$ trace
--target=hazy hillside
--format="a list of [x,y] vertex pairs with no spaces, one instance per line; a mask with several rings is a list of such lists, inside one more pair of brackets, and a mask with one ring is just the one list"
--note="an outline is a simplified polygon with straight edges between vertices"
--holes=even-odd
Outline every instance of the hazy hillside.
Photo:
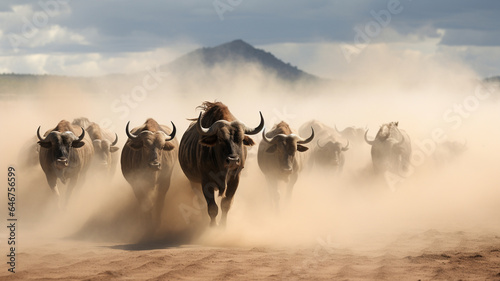
[[216,69],[222,67],[229,70],[238,72],[241,68],[242,64],[254,64],[260,67],[269,74],[274,75],[281,81],[292,83],[301,82],[319,82],[319,78],[303,71],[277,58],[272,54],[263,50],[255,48],[242,40],[236,40],[211,48],[201,48],[187,54],[172,62],[164,66],[174,74],[187,78],[197,75],[211,75],[210,70]]
[[[170,73],[169,83],[176,84],[179,91],[190,91],[192,86],[198,86],[205,87],[217,85],[216,78],[224,77],[224,79],[238,75],[245,76],[250,75],[249,68],[257,69],[260,76],[257,79],[276,81],[282,84],[290,84],[313,85],[323,80],[278,59],[272,54],[263,50],[257,49],[242,40],[236,40],[211,48],[201,48],[186,54],[171,62],[160,66],[161,70]],[[54,75],[8,74],[0,74],[0,94],[4,97],[13,97],[17,95],[30,95],[43,92],[47,93],[56,92],[70,95],[82,92],[100,95],[112,95],[117,92],[130,92],[131,88],[142,83],[144,76],[148,74],[142,70],[136,73],[122,74],[114,74],[96,77],[73,77]]]

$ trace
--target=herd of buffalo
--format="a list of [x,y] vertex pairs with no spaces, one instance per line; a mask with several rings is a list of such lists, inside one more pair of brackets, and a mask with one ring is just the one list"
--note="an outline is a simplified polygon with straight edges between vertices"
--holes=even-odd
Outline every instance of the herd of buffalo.
[[[222,196],[220,225],[225,225],[228,213],[240,180],[240,174],[245,165],[248,147],[256,144],[250,136],[262,133],[262,138],[258,146],[257,159],[260,168],[269,184],[271,201],[276,209],[280,200],[277,185],[279,181],[287,183],[287,198],[290,194],[305,163],[326,167],[333,173],[341,173],[345,160],[344,152],[357,142],[365,142],[370,145],[373,168],[376,173],[404,171],[410,166],[411,144],[410,139],[406,132],[398,128],[398,122],[384,123],[372,141],[367,136],[368,130],[350,127],[340,132],[318,121],[310,121],[300,127],[297,134],[284,120],[265,131],[262,113],[258,127],[249,127],[237,119],[222,102],[205,102],[199,107],[202,112],[191,123],[179,141],[176,135],[177,130],[174,124],[170,127],[158,123],[149,117],[141,126],[130,129],[128,122],[125,131],[128,138],[122,149],[120,161],[122,174],[131,187],[144,213],[148,213],[154,222],[159,223],[165,197],[170,185],[173,169],[177,161],[195,192],[206,200],[208,214],[211,220],[210,225],[214,227],[219,210],[215,200],[216,190]],[[86,118],[78,118],[71,122],[63,120],[42,135],[38,126],[37,141],[38,160],[51,189],[59,197],[57,180],[67,185],[64,199],[59,199],[62,205],[67,202],[74,187],[84,178],[89,167],[93,165],[112,175],[118,163],[118,136],[100,127]]]

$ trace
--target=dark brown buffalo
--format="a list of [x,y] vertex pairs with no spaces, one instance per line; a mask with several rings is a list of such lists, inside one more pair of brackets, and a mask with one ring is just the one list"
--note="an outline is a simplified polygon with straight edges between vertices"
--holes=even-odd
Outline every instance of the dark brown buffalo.
[[96,122],[92,122],[87,118],[81,117],[73,120],[72,124],[83,127],[92,141],[94,149],[93,166],[97,172],[103,173],[110,180],[114,174],[118,160],[118,155],[116,152],[120,149],[114,145],[116,145],[118,141],[118,137],[116,133],[114,134],[102,128]]
[[412,151],[410,139],[408,135],[405,131],[398,128],[398,122],[392,122],[381,125],[381,126],[374,140],[370,141],[367,137],[368,129],[365,133],[365,140],[371,147],[371,154],[374,171],[378,174],[387,172],[396,173],[405,173],[408,171],[410,164],[410,158]]
[[128,139],[123,148],[121,156],[121,168],[123,175],[132,188],[138,201],[142,210],[146,213],[150,214],[153,222],[159,226],[162,211],[166,194],[170,186],[171,177],[177,156],[178,150],[178,142],[175,137],[176,131],[175,125],[172,123],[172,130],[166,126],[158,124],[154,119],[148,118],[144,124],[129,131],[129,122],[126,126],[126,132]]
[[64,184],[69,181],[66,192],[66,197],[64,204],[68,202],[71,194],[78,181],[81,181],[88,169],[93,155],[93,147],[89,137],[85,134],[85,130],[80,127],[71,125],[68,121],[62,119],[55,128],[46,132],[43,138],[40,134],[40,126],[37,131],[38,143],[40,145],[39,158],[40,164],[46,176],[49,185],[53,192],[59,197],[59,191],[57,185],[57,178]]
[[260,124],[255,128],[250,128],[236,119],[225,105],[220,102],[204,102],[200,107],[203,111],[195,122],[190,125],[181,140],[179,150],[179,162],[183,171],[194,187],[201,183],[201,188],[206,201],[212,226],[216,225],[216,217],[218,213],[218,207],[215,201],[214,195],[216,188],[219,192],[219,196],[223,196],[221,203],[222,216],[220,224],[225,225],[233,197],[238,187],[241,171],[244,167],[247,154],[247,147],[256,144],[248,135],[258,134],[264,125],[264,119],[260,113]]
[[309,138],[304,139],[293,133],[289,126],[286,122],[282,121],[274,126],[267,134],[263,131],[262,136],[263,138],[259,144],[258,155],[258,163],[261,170],[264,174],[269,184],[269,190],[271,197],[271,201],[277,211],[279,208],[279,202],[280,198],[277,185],[278,181],[283,181],[287,183],[287,201],[290,199],[293,188],[298,178],[299,173],[302,169],[303,165],[303,158],[300,152],[305,152],[309,148],[302,145],[312,141],[314,137],[314,130],[311,126],[311,134]]

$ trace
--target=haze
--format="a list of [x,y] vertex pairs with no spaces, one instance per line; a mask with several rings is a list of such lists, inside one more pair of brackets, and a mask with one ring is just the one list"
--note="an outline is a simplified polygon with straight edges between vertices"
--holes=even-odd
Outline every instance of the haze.
[[[109,95],[102,97],[70,85],[53,85],[37,92],[35,97],[18,97],[1,100],[2,126],[5,134],[1,141],[3,149],[2,166],[14,165],[18,171],[18,211],[23,223],[21,239],[32,239],[34,235],[78,238],[88,240],[132,243],[145,240],[166,243],[189,243],[224,246],[265,246],[298,247],[326,241],[335,247],[370,248],[404,233],[412,233],[434,229],[441,231],[497,231],[499,210],[497,202],[500,195],[497,167],[499,131],[495,124],[498,117],[498,89],[483,85],[474,71],[458,62],[416,58],[412,53],[395,53],[381,49],[371,50],[339,79],[315,88],[297,87],[293,89],[278,83],[254,65],[241,65],[246,75],[234,76],[223,68],[216,69],[217,83],[203,81],[185,88],[179,87],[180,82],[166,78],[144,96],[127,105],[129,110],[113,110],[112,104],[121,96],[130,94],[136,84],[111,77],[107,83],[128,91],[113,92],[113,87],[108,87]],[[224,102],[237,118],[250,126],[258,125],[261,110],[268,128],[283,119],[296,129],[306,121],[316,119],[340,129],[349,126],[369,128],[369,136],[374,137],[380,124],[395,121],[410,135],[415,155],[412,164],[413,172],[392,182],[372,175],[369,145],[353,146],[346,156],[346,168],[340,177],[330,175],[326,170],[316,169],[303,171],[295,187],[291,203],[277,215],[268,208],[267,186],[256,160],[256,147],[251,150],[228,220],[226,231],[206,229],[208,216],[205,208],[196,205],[187,180],[177,165],[171,187],[166,196],[166,205],[160,230],[153,235],[144,232],[135,198],[129,185],[124,180],[118,167],[113,179],[99,178],[90,173],[84,187],[74,193],[66,212],[59,211],[38,164],[29,168],[23,163],[28,143],[32,142],[38,126],[45,130],[52,128],[62,119],[72,120],[82,115],[113,129],[119,136],[119,147],[126,141],[125,125],[129,120],[132,126],[139,126],[150,116],[163,124],[176,123],[179,140],[189,123],[186,119],[196,117],[199,113],[195,108],[206,100]],[[467,150],[443,165],[436,163],[432,147],[435,143],[434,139],[466,142]]]

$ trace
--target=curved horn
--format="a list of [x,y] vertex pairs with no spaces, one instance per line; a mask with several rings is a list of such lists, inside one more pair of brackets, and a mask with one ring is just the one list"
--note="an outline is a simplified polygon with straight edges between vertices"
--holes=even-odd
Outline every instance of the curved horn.
[[203,128],[201,124],[202,114],[202,112],[201,111],[197,120],[196,127],[196,128],[199,134],[203,136],[209,134],[210,128]]
[[260,118],[260,124],[255,128],[250,128],[245,125],[244,132],[245,130],[245,134],[250,135],[254,135],[258,133],[263,129],[264,125],[264,119],[262,114],[259,110]]
[[111,147],[112,146],[116,145],[118,141],[118,137],[116,133],[115,134],[115,140],[111,143]]
[[318,148],[323,149],[324,147],[325,146],[321,146],[320,143],[320,138],[319,140],[318,138],[317,143]]
[[338,129],[335,123],[334,129],[335,127],[335,131],[339,134],[341,134],[341,133]]
[[170,141],[170,140],[174,139],[174,138],[176,134],[176,128],[173,122],[171,120],[172,128],[172,133],[171,131],[170,135],[167,135],[171,138],[167,139],[166,140],[166,141]]
[[274,138],[270,138],[270,140],[266,135],[265,128],[262,132],[262,137],[265,142],[270,143],[271,143]]
[[349,140],[347,140],[347,142],[346,146],[342,148],[342,151],[347,151],[349,148],[349,143],[350,145]]
[[126,126],[126,133],[128,137],[129,138],[133,140],[137,139],[138,136],[132,134],[129,130],[129,125],[130,121],[129,121]]
[[44,141],[45,139],[41,137],[40,132],[40,127],[42,126],[39,126],[37,130],[37,136],[40,141]]
[[311,125],[311,130],[312,132],[310,137],[304,140],[302,139],[297,142],[297,143],[302,144],[306,144],[312,141],[314,137],[314,130],[312,126]]
[[368,143],[369,145],[373,145],[374,141],[369,141],[367,137],[368,130],[366,130],[364,136],[364,138],[367,144]]
[[82,141],[85,135],[85,131],[83,127],[81,127],[82,131],[82,133],[79,137],[77,141]]

